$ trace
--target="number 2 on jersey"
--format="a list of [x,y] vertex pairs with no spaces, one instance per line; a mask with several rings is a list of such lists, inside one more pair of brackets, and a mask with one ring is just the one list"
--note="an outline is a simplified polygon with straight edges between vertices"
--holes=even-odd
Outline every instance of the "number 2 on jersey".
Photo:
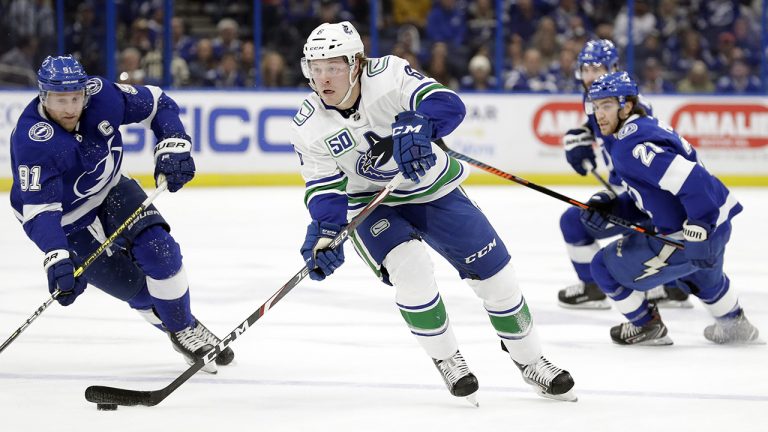
[[649,167],[653,160],[656,154],[664,152],[662,148],[650,142],[646,142],[644,143],[638,144],[633,148],[632,153],[635,158],[640,160],[645,166]]

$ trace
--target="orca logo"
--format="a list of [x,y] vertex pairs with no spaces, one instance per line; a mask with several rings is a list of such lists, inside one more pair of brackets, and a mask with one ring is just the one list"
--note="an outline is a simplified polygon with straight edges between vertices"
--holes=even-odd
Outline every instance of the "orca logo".
[[353,32],[349,27],[347,24],[342,24],[343,31],[348,34],[351,35],[353,34]]
[[386,181],[393,178],[398,172],[396,165],[392,164],[392,169],[384,169],[385,164],[393,160],[393,142],[391,136],[381,137],[372,132],[365,132],[364,137],[370,146],[367,152],[361,152],[356,165],[356,171],[358,175],[374,181]]
[[102,82],[100,79],[96,78],[92,78],[87,81],[86,86],[86,94],[90,96],[94,95],[100,92],[102,88]]
[[34,141],[41,142],[46,141],[53,137],[54,133],[54,129],[49,123],[43,122],[38,122],[30,128],[28,135],[30,139]]

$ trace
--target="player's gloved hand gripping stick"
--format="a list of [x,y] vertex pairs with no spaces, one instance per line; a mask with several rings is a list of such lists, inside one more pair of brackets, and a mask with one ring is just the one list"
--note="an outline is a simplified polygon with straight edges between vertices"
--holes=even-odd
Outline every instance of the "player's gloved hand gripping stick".
[[[310,270],[306,265],[263,304],[232,331],[221,339],[220,343],[193,364],[172,382],[162,389],[150,391],[141,391],[102,386],[89,386],[85,392],[85,397],[89,402],[108,405],[137,406],[135,405],[152,406],[157,405],[207,364],[214,360],[230,343],[239,337],[269,310],[303,280],[309,274]],[[338,248],[375,208],[385,200],[387,196],[406,179],[399,173],[360,211],[333,239],[327,248],[332,249]]]
[[[126,220],[90,255],[84,260],[80,266],[75,269],[73,276],[76,278],[82,275],[86,268],[92,264],[115,240],[154,200],[158,196],[167,189],[167,181],[161,173],[157,178],[158,186]],[[44,302],[1,346],[0,344],[0,353],[2,353],[16,338],[62,294],[61,290],[57,289],[52,292],[51,297]]]

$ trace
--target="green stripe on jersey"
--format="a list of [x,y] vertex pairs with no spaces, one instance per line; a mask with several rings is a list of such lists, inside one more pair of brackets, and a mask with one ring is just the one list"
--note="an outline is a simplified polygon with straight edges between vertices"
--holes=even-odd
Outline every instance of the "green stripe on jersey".
[[443,85],[438,83],[434,83],[426,87],[417,93],[414,104],[414,109],[418,108],[422,100],[430,93],[434,91],[439,90],[452,91]]
[[416,312],[400,309],[401,314],[409,326],[414,329],[427,330],[436,330],[442,328],[445,324],[447,320],[447,315],[445,307],[441,297],[439,297],[437,302],[430,309]]
[[341,193],[345,193],[348,181],[348,177],[344,177],[343,179],[332,183],[320,184],[310,188],[307,188],[305,192],[304,202],[305,206],[308,206],[308,203],[314,195],[322,194],[330,190],[340,191]]

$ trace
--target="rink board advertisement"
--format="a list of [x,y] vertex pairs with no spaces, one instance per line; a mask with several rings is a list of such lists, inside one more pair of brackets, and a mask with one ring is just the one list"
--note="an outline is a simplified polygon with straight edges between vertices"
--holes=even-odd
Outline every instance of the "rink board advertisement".
[[[280,92],[230,91],[190,91],[172,90],[168,93],[179,103],[182,120],[192,138],[199,185],[214,184],[219,176],[232,179],[228,184],[254,184],[282,182],[300,184],[297,159],[289,141],[289,129],[297,109],[308,93],[300,91]],[[462,94],[468,110],[465,122],[445,140],[453,149],[520,176],[533,175],[538,179],[578,180],[566,163],[559,139],[565,131],[581,124],[585,121],[580,95]],[[768,174],[768,97],[654,95],[648,98],[653,106],[655,116],[668,123],[696,146],[709,170],[719,175],[746,178],[741,184],[764,184]],[[34,92],[0,91],[0,186],[7,190],[10,180],[9,138],[19,114],[34,96]],[[122,126],[124,145],[124,170],[133,175],[145,175],[153,172],[152,148],[155,142],[152,132],[139,125]]]

